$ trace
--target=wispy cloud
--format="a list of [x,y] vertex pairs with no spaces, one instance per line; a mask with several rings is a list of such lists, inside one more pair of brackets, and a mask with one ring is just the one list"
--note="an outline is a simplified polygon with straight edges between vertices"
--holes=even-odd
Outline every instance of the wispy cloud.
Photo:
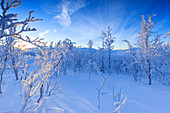
[[49,33],[49,30],[45,30],[44,32],[40,32],[39,35],[40,37],[44,37],[45,35]]
[[62,13],[59,15],[57,15],[54,17],[56,20],[57,18],[60,24],[61,25],[65,27],[69,26],[71,24],[71,20],[70,15],[69,15],[67,6],[63,5],[62,8]]
[[[148,0],[144,0],[141,2],[133,0],[129,0],[134,2],[129,2],[125,0],[69,0],[52,0],[46,1],[44,0],[46,5],[42,7],[47,14],[51,16],[51,18],[48,18],[53,26],[53,27],[49,29],[54,32],[51,32],[51,37],[49,38],[53,37],[53,40],[57,40],[55,39],[61,40],[64,38],[69,38],[79,44],[83,46],[87,46],[88,39],[89,40],[93,40],[94,42],[94,46],[101,46],[101,39],[99,38],[101,35],[101,31],[105,31],[106,30],[108,25],[110,25],[112,29],[112,35],[117,38],[116,39],[115,44],[114,42],[115,48],[125,48],[128,46],[124,43],[122,43],[122,40],[126,39],[130,41],[132,44],[137,41],[138,33],[140,30],[140,23],[141,19],[140,15],[146,14],[145,15],[149,14],[149,15],[154,13],[160,11],[159,9],[162,8],[162,5],[159,7],[156,6],[156,10],[154,5],[155,5],[153,0],[149,1]],[[165,20],[162,19],[164,19],[162,15],[166,15],[161,13],[161,14],[158,19],[159,21],[164,20],[160,22],[155,24],[155,27],[165,31],[169,28],[168,24],[169,16],[166,16]],[[147,9],[153,9],[151,7],[156,11],[150,10]],[[157,31],[157,29],[155,30],[153,31]],[[167,12],[169,11],[164,10]],[[51,20],[49,19],[54,18]],[[55,35],[53,34],[52,33],[55,33]],[[47,35],[50,36],[50,34]],[[166,26],[168,27],[163,27]]]
[[52,30],[55,32],[57,32],[57,29]]
[[71,18],[70,16],[77,11],[82,8],[86,6],[86,3],[82,0],[83,1],[77,0],[63,0],[63,2],[61,4],[60,3],[58,7],[62,7],[62,10],[60,14],[55,16],[55,17],[53,18],[58,20],[60,25],[64,27],[66,27],[70,25],[71,23]]

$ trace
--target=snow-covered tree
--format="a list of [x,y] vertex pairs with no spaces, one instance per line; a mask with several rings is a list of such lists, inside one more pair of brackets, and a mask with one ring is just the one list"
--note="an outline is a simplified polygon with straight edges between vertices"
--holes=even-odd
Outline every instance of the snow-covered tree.
[[[23,87],[22,96],[23,99],[22,104],[20,109],[20,113],[32,112],[33,111],[35,112],[40,106],[41,108],[41,99],[42,101],[45,93],[45,86],[47,82],[49,86],[49,84],[48,80],[50,80],[49,78],[57,71],[57,67],[60,63],[62,58],[63,58],[63,53],[59,53],[56,49],[49,49],[48,47],[44,47],[43,52],[42,54],[37,56],[36,59],[36,66],[35,70],[31,72],[26,80],[22,80]],[[39,90],[40,92],[40,94],[38,96],[37,93]],[[51,95],[51,92],[50,93]]]
[[[15,40],[16,39],[20,40],[25,41],[34,45],[38,47],[40,47],[41,39],[37,38],[33,40],[30,40],[29,36],[23,37],[20,33],[32,31],[36,31],[36,29],[34,28],[30,28],[28,24],[31,22],[39,21],[42,19],[35,19],[35,17],[32,17],[32,13],[35,11],[30,11],[29,14],[28,18],[27,18],[23,21],[18,21],[17,16],[17,14],[9,13],[8,13],[10,9],[20,7],[22,2],[19,0],[1,0],[1,7],[2,13],[0,16],[0,38],[1,40],[5,40],[3,44],[5,44],[3,49],[4,49],[2,53],[1,51],[1,54],[3,57],[1,60],[3,64],[0,65],[4,65],[1,71],[0,70],[1,79],[3,74],[3,73],[6,67],[6,64],[8,60],[8,57],[12,56],[11,57],[12,67],[10,68],[13,68],[16,76],[16,79],[18,79],[18,75],[17,68],[13,66],[15,66],[17,64],[14,57],[14,43],[16,43]],[[1,89],[1,85],[0,86],[0,93],[2,93]],[[1,82],[0,83],[1,84]]]
[[109,59],[108,57],[109,62],[108,60],[109,64],[109,76],[111,73],[111,53],[114,47],[113,43],[116,41],[114,39],[116,38],[112,36],[111,31],[112,30],[109,25],[106,32],[103,31],[103,35],[106,39],[105,44],[106,50],[108,50],[108,55]]
[[89,81],[90,79],[90,74],[93,70],[92,63],[93,58],[92,60],[92,51],[93,47],[92,49],[93,45],[93,41],[91,40],[89,40],[88,44],[87,44],[89,48],[88,51],[90,55],[88,56],[90,56],[89,59],[88,64],[89,62]]
[[63,49],[68,52],[66,52],[66,56],[62,61],[62,67],[64,75],[68,74],[67,73],[68,68],[70,64],[69,65],[69,61],[72,59],[70,59],[72,52],[71,52],[73,48],[73,45],[76,44],[69,39],[67,37],[61,44]]
[[[166,37],[167,34],[163,37],[160,35],[155,35],[153,39],[151,41],[152,52],[151,55],[152,53],[154,57],[153,58],[153,72],[151,73],[155,74],[155,79],[158,79],[160,81],[164,80],[169,84],[170,84],[168,79],[167,76],[168,75],[170,74],[169,67],[170,69],[170,56],[169,58],[170,52],[170,46],[169,42],[165,43],[164,42],[162,38],[167,38]],[[168,33],[169,35],[170,33],[170,32]]]
[[101,92],[103,87],[104,87],[105,84],[107,79],[108,79],[108,77],[103,75],[100,71],[95,62],[93,62],[94,67],[99,75],[101,76],[103,81],[101,83],[100,87],[95,89],[97,89],[97,106],[99,110],[100,108],[100,103],[101,105],[100,98]]
[[156,51],[153,51],[154,47],[150,46],[152,45],[151,41],[151,37],[153,33],[152,28],[153,30],[154,24],[154,22],[152,20],[153,16],[157,16],[156,15],[148,16],[148,20],[145,20],[144,15],[142,15],[141,30],[139,33],[140,35],[136,44],[139,48],[140,46],[140,50],[137,50],[137,54],[138,56],[139,62],[144,73],[148,78],[149,80],[149,85],[151,85],[151,81],[152,75],[151,75],[153,68],[153,58]]
[[[135,42],[135,46],[139,49],[137,49],[134,51],[132,51],[132,47],[130,44],[127,40],[123,40],[127,43],[128,43],[130,51],[130,57],[133,59],[129,65],[131,72],[134,78],[137,79],[136,76],[137,73],[137,64],[141,66],[138,66],[139,69],[140,67],[140,73],[147,76],[149,81],[149,85],[151,85],[151,81],[154,76],[156,77],[156,72],[161,73],[163,72],[161,71],[160,71],[163,66],[164,65],[169,66],[169,58],[167,57],[166,58],[163,56],[167,56],[169,50],[169,44],[164,44],[164,43],[161,38],[161,35],[157,34],[158,35],[152,35],[156,32],[153,32],[152,30],[154,26],[154,22],[152,20],[154,16],[156,16],[157,15],[148,16],[148,20],[146,20],[144,15],[142,15],[141,30],[140,29],[138,40],[136,44]],[[168,33],[163,37],[167,37],[169,35],[169,31]],[[157,59],[161,59],[163,60],[161,62],[157,62],[160,61]],[[165,58],[167,60],[164,60],[161,58]],[[134,72],[131,71],[134,70]]]
[[101,70],[104,74],[104,66],[105,68],[104,63],[104,59],[105,55],[104,57],[105,53],[104,54],[105,50],[104,52],[105,46],[105,35],[104,37],[103,32],[101,37],[100,37],[102,40],[102,48],[100,50],[102,51],[101,55],[102,53],[101,57],[102,55],[101,63],[102,61],[101,66]]
[[135,81],[137,81],[137,72],[136,59],[136,54],[134,50],[133,51],[132,46],[128,40],[123,40],[124,43],[125,41],[128,45],[128,47],[130,54],[130,58],[126,60],[128,61],[123,61],[125,62],[121,65],[126,64],[132,75]]

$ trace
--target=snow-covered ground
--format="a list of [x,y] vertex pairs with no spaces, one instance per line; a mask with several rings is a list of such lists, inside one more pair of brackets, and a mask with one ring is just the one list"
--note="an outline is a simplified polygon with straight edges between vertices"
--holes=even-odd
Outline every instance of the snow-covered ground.
[[[112,74],[107,80],[102,90],[100,98],[101,98],[101,108],[97,110],[97,92],[96,88],[100,86],[102,79],[98,74],[91,74],[91,80],[88,80],[88,74],[83,73],[75,75],[74,73],[69,71],[67,75],[61,75],[60,80],[61,86],[65,86],[56,92],[56,94],[51,95],[47,101],[48,106],[55,107],[55,106],[64,109],[64,113],[109,113],[115,110],[115,106],[113,105],[114,101],[112,94],[112,90],[109,87],[115,86],[115,91],[114,89],[115,94],[122,89],[122,92],[126,93],[128,98],[124,106],[122,113],[170,113],[170,105],[169,107],[170,99],[170,87],[161,84],[155,81],[150,87],[144,79],[140,82],[133,82],[133,77],[124,75]],[[14,75],[6,70],[4,77],[3,84],[3,93],[0,97],[0,113],[7,111],[14,111],[18,112],[22,101],[21,92],[22,85],[14,79]]]

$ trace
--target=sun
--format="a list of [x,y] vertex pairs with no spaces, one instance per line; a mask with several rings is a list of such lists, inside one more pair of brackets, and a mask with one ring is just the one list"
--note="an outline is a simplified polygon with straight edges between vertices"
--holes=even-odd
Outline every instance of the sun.
[[25,50],[26,48],[26,44],[18,44],[18,48],[22,50]]
[[21,41],[17,42],[15,45],[15,47],[18,48],[22,50],[26,50],[28,48],[34,48],[35,46],[27,42]]

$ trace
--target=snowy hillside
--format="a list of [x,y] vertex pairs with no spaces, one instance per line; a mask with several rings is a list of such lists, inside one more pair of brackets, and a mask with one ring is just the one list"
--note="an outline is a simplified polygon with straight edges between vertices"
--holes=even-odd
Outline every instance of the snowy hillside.
[[[75,76],[74,73],[69,71],[69,75],[61,75],[60,84],[64,86],[60,89],[56,91],[53,95],[51,95],[45,104],[46,105],[52,107],[58,107],[64,110],[64,113],[109,113],[116,109],[114,105],[113,106],[114,100],[112,96],[112,90],[108,87],[110,86],[111,88],[114,83],[114,88],[115,96],[122,88],[122,92],[126,93],[127,97],[127,100],[123,106],[122,113],[137,113],[135,112],[142,113],[169,113],[170,109],[169,107],[170,97],[170,92],[169,87],[162,85],[155,81],[153,86],[149,86],[144,82],[139,83],[133,82],[133,78],[128,75],[124,76],[117,74],[113,74],[113,76],[109,76],[105,86],[102,90],[101,95],[101,109],[97,109],[97,92],[96,88],[100,86],[101,79],[99,75],[93,73],[90,80],[88,80],[88,74],[84,74],[80,73]],[[4,87],[3,86],[4,93],[0,97],[1,102],[0,103],[0,109],[1,113],[8,111],[18,111],[20,107],[21,103],[21,90],[22,85],[17,81],[10,77],[9,73],[5,71],[5,79],[3,83]],[[53,81],[56,79],[54,77]]]

